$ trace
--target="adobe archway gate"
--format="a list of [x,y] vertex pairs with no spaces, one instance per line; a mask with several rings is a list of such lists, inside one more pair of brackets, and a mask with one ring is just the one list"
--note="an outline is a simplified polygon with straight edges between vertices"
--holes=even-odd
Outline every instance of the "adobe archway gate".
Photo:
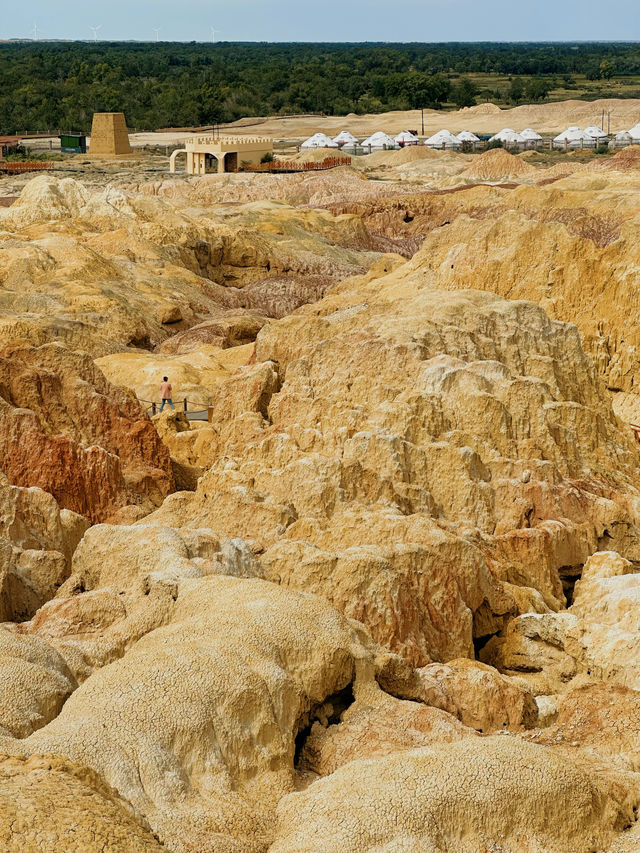
[[186,173],[194,175],[203,175],[207,173],[207,161],[217,160],[217,173],[237,171],[240,163],[251,165],[259,164],[265,156],[273,153],[273,140],[265,137],[196,137],[185,141],[185,148],[174,151],[170,157],[170,172],[175,173],[178,154],[186,153]]
[[185,163],[186,161],[186,156],[187,152],[185,148],[181,149],[174,150],[170,156],[170,172],[175,174],[176,170],[176,163],[178,155],[185,154]]

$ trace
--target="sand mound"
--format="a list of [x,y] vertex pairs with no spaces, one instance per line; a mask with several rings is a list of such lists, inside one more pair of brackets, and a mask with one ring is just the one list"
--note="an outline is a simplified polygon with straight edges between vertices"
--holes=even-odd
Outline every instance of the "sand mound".
[[537,182],[542,185],[560,180],[584,169],[585,165],[575,162],[566,161],[557,163],[550,167],[540,171],[540,180]]
[[611,157],[599,159],[595,161],[591,164],[591,169],[596,170],[631,171],[640,170],[640,145],[634,145],[622,150]]
[[347,153],[342,153],[339,149],[333,148],[319,148],[317,149],[303,150],[296,154],[291,156],[283,155],[276,159],[291,162],[296,162],[300,163],[307,162],[321,162],[328,158],[342,158],[346,160],[350,157]]
[[401,149],[377,151],[371,154],[360,156],[353,159],[352,164],[355,168],[365,170],[373,168],[390,167],[394,167],[402,165],[421,161],[429,159],[436,159],[442,156],[441,152],[426,147],[421,145],[413,145]]
[[488,181],[500,181],[516,176],[520,176],[532,173],[536,171],[534,167],[503,149],[497,148],[485,152],[476,158],[470,166],[462,173],[465,177]]
[[499,106],[489,102],[470,107],[466,107],[459,110],[459,114],[474,115],[476,116],[481,115],[497,115],[503,112]]
[[388,160],[389,164],[394,166],[429,159],[436,159],[441,156],[440,152],[421,145],[413,145],[396,151],[382,152],[388,155]]

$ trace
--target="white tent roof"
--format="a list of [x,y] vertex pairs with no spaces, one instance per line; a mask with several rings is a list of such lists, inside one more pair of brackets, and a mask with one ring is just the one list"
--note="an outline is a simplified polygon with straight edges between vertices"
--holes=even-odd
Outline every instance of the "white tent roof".
[[336,148],[339,146],[329,137],[323,133],[317,133],[302,143],[301,148],[305,149],[316,148]]
[[498,140],[504,142],[513,142],[517,143],[525,141],[523,137],[510,128],[504,128],[498,133],[491,137],[491,141]]
[[638,123],[628,131],[631,136],[634,140],[640,140],[640,123]]
[[397,147],[396,142],[387,134],[381,131],[373,134],[360,144],[364,147],[372,147],[385,148],[383,147],[393,148]]
[[606,138],[607,134],[598,126],[589,126],[584,131],[587,135],[593,138],[598,139]]
[[413,134],[409,131],[403,131],[395,137],[395,143],[414,144],[418,142],[418,138]]
[[615,136],[615,141],[620,142],[625,142],[630,143],[634,140],[632,134],[628,131],[619,131]]
[[570,143],[573,142],[578,143],[582,140],[589,142],[594,142],[593,138],[583,131],[577,126],[571,126],[553,139],[554,142],[559,143],[563,143],[566,141]]
[[341,144],[356,143],[358,142],[357,138],[347,130],[342,130],[337,136],[333,138],[333,142],[337,144]]
[[478,136],[468,130],[464,130],[458,134],[456,138],[461,142],[475,142],[480,141]]
[[433,147],[442,147],[443,143],[446,146],[458,146],[460,142],[449,130],[443,129],[438,132],[427,139],[424,144]]
[[541,135],[531,128],[525,128],[520,134],[521,137],[527,141],[537,141],[542,139]]

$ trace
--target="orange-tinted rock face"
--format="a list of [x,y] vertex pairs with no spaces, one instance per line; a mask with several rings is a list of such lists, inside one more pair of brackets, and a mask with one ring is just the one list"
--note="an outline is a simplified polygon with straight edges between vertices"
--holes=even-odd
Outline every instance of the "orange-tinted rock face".
[[71,352],[57,344],[38,348],[24,347],[5,351],[0,356],[0,467],[13,485],[39,487],[52,494],[61,506],[86,516],[94,522],[104,520],[124,505],[135,503],[151,507],[160,503],[173,486],[168,452],[137,402],[120,389],[110,384],[87,355]]

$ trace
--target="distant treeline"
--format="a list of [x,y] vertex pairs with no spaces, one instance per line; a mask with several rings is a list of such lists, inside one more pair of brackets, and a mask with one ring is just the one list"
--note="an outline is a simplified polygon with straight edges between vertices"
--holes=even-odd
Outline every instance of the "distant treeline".
[[246,115],[288,114],[318,112],[329,114],[380,112],[394,109],[439,108],[447,105],[468,106],[493,95],[477,86],[477,75],[506,75],[513,78],[509,89],[499,95],[512,102],[545,100],[560,78],[570,89],[572,75],[585,75],[589,79],[640,75],[640,45],[628,43],[434,44],[330,44],[33,42],[0,44],[0,134],[43,129],[89,130],[93,111],[124,111],[130,127],[140,129],[211,124],[232,121]]

